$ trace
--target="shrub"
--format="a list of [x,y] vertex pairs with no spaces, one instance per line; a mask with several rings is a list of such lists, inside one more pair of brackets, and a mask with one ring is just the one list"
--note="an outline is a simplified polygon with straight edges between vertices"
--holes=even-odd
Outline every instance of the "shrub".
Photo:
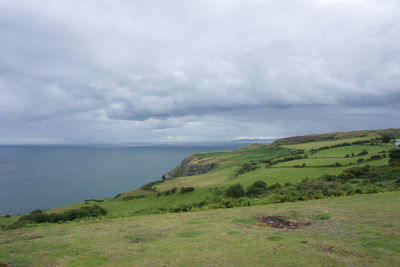
[[84,200],[84,202],[91,202],[89,201],[96,202],[104,202],[104,200],[102,199],[86,199],[88,200]]
[[400,165],[400,149],[394,149],[389,151],[389,158],[390,156],[389,164],[394,165]]
[[251,163],[246,163],[242,164],[242,166],[236,171],[235,176],[237,176],[247,172],[252,171],[258,168],[260,168],[258,167],[256,162],[249,162]]
[[130,200],[144,198],[147,196],[145,195],[135,195],[131,196],[125,196],[121,199],[125,201]]
[[226,190],[226,196],[229,197],[233,198],[237,198],[245,196],[245,192],[241,184],[239,183],[232,185]]
[[372,155],[370,158],[370,160],[376,160],[381,159],[381,156],[379,155]]
[[267,185],[264,181],[260,180],[255,182],[252,185],[247,188],[247,194],[250,195],[259,195],[267,191]]
[[180,192],[183,193],[191,192],[195,190],[195,188],[193,187],[182,187],[181,189],[180,187]]
[[389,151],[389,155],[390,159],[400,159],[400,149],[393,149]]
[[360,176],[365,174],[366,173],[370,170],[370,166],[368,164],[367,166],[361,167],[355,167],[344,170],[344,173],[346,173],[354,175],[354,177],[360,177]]
[[161,181],[154,181],[152,182],[151,182],[140,187],[140,189],[141,189],[145,191],[155,191],[157,190],[153,187],[155,186],[163,182]]
[[54,222],[52,223],[63,221],[70,221],[81,218],[90,217],[96,217],[107,214],[107,210],[97,205],[92,206],[86,206],[76,209],[69,210],[62,213],[52,213],[48,214],[44,213],[39,208],[26,215],[21,216],[18,221],[9,226],[8,229],[15,229],[20,228],[26,225],[26,224],[35,223]]
[[389,143],[391,141],[392,137],[393,136],[387,135],[383,135],[381,139],[383,143]]
[[368,151],[366,150],[362,150],[361,152],[357,154],[357,156],[361,156],[369,154],[368,153]]
[[[279,183],[275,183],[275,184],[268,187],[267,189],[268,191],[272,191],[276,189],[278,189],[282,187]],[[289,185],[287,186],[290,186],[290,183],[288,183]]]

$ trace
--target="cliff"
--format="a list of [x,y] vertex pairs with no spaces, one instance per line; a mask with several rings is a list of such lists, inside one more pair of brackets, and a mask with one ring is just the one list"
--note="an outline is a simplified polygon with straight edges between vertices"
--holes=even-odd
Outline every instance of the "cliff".
[[191,155],[182,160],[181,164],[172,170],[165,173],[162,177],[163,180],[179,177],[197,175],[203,174],[217,167],[217,164],[204,161],[200,160],[193,155]]

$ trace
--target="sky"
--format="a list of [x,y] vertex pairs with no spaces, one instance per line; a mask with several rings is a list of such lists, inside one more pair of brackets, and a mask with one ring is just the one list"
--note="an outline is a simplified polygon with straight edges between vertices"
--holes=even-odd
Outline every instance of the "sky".
[[50,0],[46,1],[0,0],[0,144],[173,142],[178,141],[214,141],[247,138],[273,138],[323,132],[400,127],[400,0],[282,0],[278,1],[242,0],[193,0],[189,1],[119,0],[108,1],[96,0]]

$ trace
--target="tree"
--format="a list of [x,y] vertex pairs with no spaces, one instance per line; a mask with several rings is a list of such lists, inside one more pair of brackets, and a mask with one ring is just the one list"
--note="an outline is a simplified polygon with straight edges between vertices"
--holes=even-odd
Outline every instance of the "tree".
[[383,143],[389,143],[391,141],[392,137],[393,136],[387,135],[383,135],[381,139]]
[[247,188],[247,194],[250,195],[259,195],[267,191],[267,185],[264,181],[260,180],[255,182],[252,185]]
[[400,165],[400,149],[394,149],[389,151],[389,158],[390,156],[389,164],[394,165]]
[[390,159],[400,159],[400,149],[394,149],[389,151],[389,155]]
[[239,198],[245,196],[245,192],[241,184],[239,183],[232,185],[226,190],[226,196],[228,197],[235,198]]

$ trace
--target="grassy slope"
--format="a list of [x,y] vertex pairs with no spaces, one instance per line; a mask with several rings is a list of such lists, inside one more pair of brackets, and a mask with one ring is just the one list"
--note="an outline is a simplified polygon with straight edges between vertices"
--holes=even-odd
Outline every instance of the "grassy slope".
[[[288,203],[240,208],[172,214],[149,215],[143,216],[48,225],[32,228],[0,232],[0,259],[16,266],[142,266],[265,266],[398,266],[400,262],[400,192],[393,192],[293,203]],[[308,218],[316,222],[311,226],[295,230],[274,229],[256,224],[253,217],[260,214],[276,215],[289,214],[297,218]],[[328,215],[329,220],[315,220],[316,215]]]
[[365,138],[369,138],[384,135],[388,135],[396,137],[400,137],[400,129],[388,128],[390,129],[376,130],[365,130],[346,132],[339,132],[320,134],[313,134],[302,136],[297,136],[279,139],[274,143],[279,144],[293,144],[309,142],[314,142],[328,140],[328,141],[333,140],[341,140],[345,139],[358,138],[362,139]]
[[[234,263],[248,266],[247,261],[253,265],[269,263],[274,263],[283,265],[298,262],[305,265],[316,263],[323,265],[359,264],[364,265],[370,260],[380,265],[387,265],[399,261],[399,247],[395,245],[393,240],[399,241],[399,225],[391,222],[399,216],[397,210],[400,198],[399,193],[393,193],[297,203],[180,214],[167,214],[152,216],[131,217],[135,210],[150,208],[169,207],[184,203],[191,203],[215,197],[212,189],[216,187],[223,190],[232,184],[240,182],[246,187],[258,180],[264,180],[269,185],[276,183],[297,182],[305,177],[314,178],[326,174],[339,174],[349,166],[333,167],[321,167],[321,165],[339,163],[343,165],[350,163],[354,166],[387,164],[387,159],[376,160],[365,163],[355,163],[359,157],[345,158],[345,154],[358,153],[365,149],[370,153],[364,159],[374,154],[391,149],[393,145],[357,145],[321,150],[314,154],[309,153],[310,149],[342,143],[373,138],[377,136],[372,134],[366,136],[327,141],[296,144],[287,144],[280,146],[254,145],[227,152],[194,154],[201,161],[217,163],[219,167],[206,174],[172,179],[158,185],[156,190],[163,191],[174,187],[195,186],[197,191],[184,194],[177,193],[166,196],[157,197],[155,192],[148,192],[137,190],[127,192],[122,196],[141,195],[146,197],[126,201],[119,199],[104,199],[104,202],[95,203],[110,210],[104,221],[72,222],[59,225],[47,225],[32,229],[23,229],[0,233],[0,261],[35,263],[34,253],[48,253],[44,258],[49,264],[92,265],[98,263],[108,265],[115,261],[122,265],[131,261],[151,265],[158,256],[161,262],[183,265],[190,261],[188,254],[192,251],[199,251],[194,257],[194,264],[227,265]],[[343,236],[341,242],[335,234],[312,227],[294,232],[267,229],[244,223],[251,221],[250,216],[259,212],[279,213],[294,209],[307,217],[319,212],[331,212],[334,216],[329,222],[334,229],[339,224],[345,224],[346,231],[360,231],[354,237]],[[258,163],[259,169],[234,177],[234,173],[241,164],[251,161],[258,161],[282,157],[291,153],[296,149],[304,149],[309,158],[279,163],[266,168],[264,163]],[[85,205],[83,202],[55,209],[48,212],[58,212]],[[13,216],[9,218],[0,217],[0,224],[9,225],[18,218]],[[368,208],[378,204],[370,218],[366,218]],[[360,224],[351,225],[348,220],[361,219]],[[305,244],[300,242],[303,237],[313,241]],[[296,254],[301,252],[310,255],[310,259]],[[347,218],[348,212],[354,209],[356,213]],[[288,259],[284,257],[286,249],[291,253]],[[304,163],[308,166],[304,168],[293,167]],[[343,205],[345,210],[334,208],[335,205]],[[312,253],[303,252],[304,248],[311,249]],[[41,238],[28,239],[35,236],[45,236]],[[392,231],[392,236],[387,235],[386,231]],[[259,246],[267,250],[261,252]],[[246,249],[246,254],[242,254],[242,249]],[[375,234],[367,235],[368,230]],[[146,242],[137,241],[145,238]],[[82,248],[79,242],[85,243]],[[392,221],[390,213],[394,216]]]
[[[355,163],[359,157],[345,158],[345,154],[358,153],[365,149],[370,153],[362,158],[368,159],[371,155],[381,151],[387,151],[393,146],[380,144],[372,146],[368,144],[334,148],[320,151],[314,154],[309,153],[310,149],[342,143],[375,138],[376,134],[357,138],[287,145],[283,148],[276,146],[257,144],[231,151],[211,153],[200,153],[195,155],[199,160],[217,163],[219,167],[205,174],[201,175],[183,177],[167,180],[156,187],[159,192],[175,187],[183,187],[192,186],[196,187],[196,191],[184,194],[177,193],[166,196],[157,197],[155,192],[148,192],[141,190],[135,190],[124,193],[122,197],[143,195],[147,197],[125,201],[123,200],[104,199],[104,202],[95,203],[108,209],[110,217],[131,216],[134,211],[142,209],[177,206],[182,203],[191,203],[213,198],[214,194],[211,189],[217,187],[222,190],[235,183],[241,183],[245,188],[257,180],[263,180],[269,185],[277,183],[283,184],[287,182],[297,182],[306,177],[315,178],[325,174],[339,174],[349,166],[335,167],[320,167],[320,165],[333,164],[337,162],[343,165],[351,163],[355,166],[361,166],[366,164]],[[304,149],[309,158],[284,162],[265,168],[265,164],[259,163],[260,168],[250,172],[234,177],[235,172],[241,164],[251,161],[257,161],[282,157],[298,149]],[[50,210],[49,212],[59,212],[86,205],[83,203],[78,203]],[[0,216],[0,224],[9,225],[16,219],[12,217],[8,219]],[[387,164],[387,160],[383,159],[366,163],[371,165],[382,165]],[[299,165],[306,163],[307,168],[294,168],[295,165]]]

